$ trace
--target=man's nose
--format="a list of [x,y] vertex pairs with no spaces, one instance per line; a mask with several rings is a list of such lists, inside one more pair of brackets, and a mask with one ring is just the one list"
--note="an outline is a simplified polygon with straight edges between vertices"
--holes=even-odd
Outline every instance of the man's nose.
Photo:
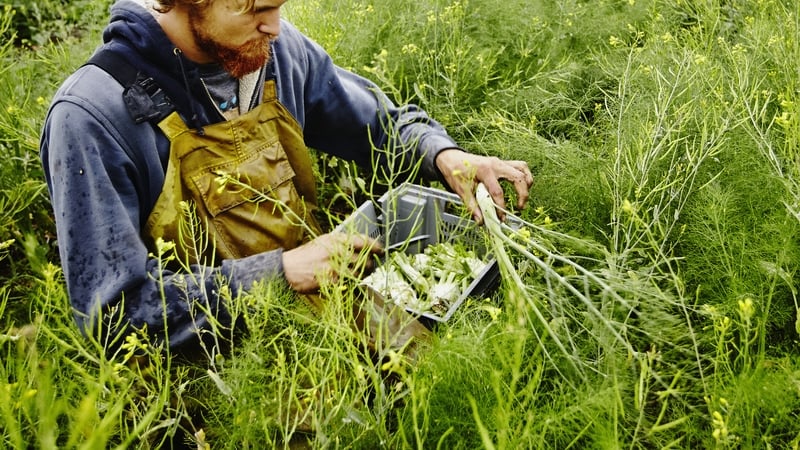
[[259,14],[258,18],[260,23],[257,28],[259,32],[275,37],[279,36],[280,30],[280,11],[278,7],[273,9]]

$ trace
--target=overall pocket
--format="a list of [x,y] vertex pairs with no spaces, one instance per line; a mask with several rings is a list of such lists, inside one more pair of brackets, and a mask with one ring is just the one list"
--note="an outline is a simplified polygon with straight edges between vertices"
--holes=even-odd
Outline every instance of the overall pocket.
[[[292,248],[299,244],[303,236],[303,229],[300,225],[305,216],[302,202],[293,183],[295,173],[279,141],[275,140],[250,152],[217,164],[201,168],[193,172],[184,171],[184,181],[196,203],[198,216],[207,222],[208,230],[216,246],[216,256],[223,258],[238,258],[281,247]],[[191,161],[205,160],[202,147],[184,158],[182,164],[191,165]]]

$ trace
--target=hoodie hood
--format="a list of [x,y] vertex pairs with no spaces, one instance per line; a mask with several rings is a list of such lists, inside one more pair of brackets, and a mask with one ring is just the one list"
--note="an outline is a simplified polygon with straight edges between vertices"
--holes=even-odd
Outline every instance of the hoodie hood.
[[144,74],[152,78],[166,93],[189,126],[197,128],[222,120],[210,101],[199,75],[198,65],[186,58],[183,54],[169,39],[157,21],[153,11],[146,8],[141,1],[127,0],[120,0],[111,7],[110,21],[103,33],[103,48],[118,53]]

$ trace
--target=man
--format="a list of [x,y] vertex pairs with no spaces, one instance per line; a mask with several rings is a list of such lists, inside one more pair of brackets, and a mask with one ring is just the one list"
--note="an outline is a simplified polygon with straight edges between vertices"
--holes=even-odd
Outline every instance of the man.
[[[86,333],[96,330],[98,318],[113,316],[136,329],[146,328],[151,335],[166,340],[173,351],[190,351],[213,318],[225,324],[229,319],[219,280],[224,280],[236,294],[262,279],[281,277],[297,292],[314,293],[323,277],[330,275],[333,259],[381,249],[369,237],[327,233],[308,242],[302,223],[312,223],[315,191],[307,146],[357,163],[401,171],[418,161],[423,178],[443,181],[461,197],[481,221],[472,190],[483,181],[499,205],[504,205],[500,178],[514,182],[520,208],[525,202],[533,179],[526,163],[473,155],[458,148],[442,127],[414,105],[395,107],[371,82],[335,66],[324,50],[279,17],[284,0],[161,0],[152,9],[132,0],[120,0],[115,4],[98,53],[106,56],[76,70],[56,93],[43,130],[41,154],[56,219],[60,252],[69,294],[79,327]],[[187,210],[199,217],[214,242],[204,246],[187,238],[185,217]],[[158,242],[174,242],[186,266],[164,266]],[[244,197],[245,187],[252,185],[260,202]],[[386,152],[372,152],[373,144]]]

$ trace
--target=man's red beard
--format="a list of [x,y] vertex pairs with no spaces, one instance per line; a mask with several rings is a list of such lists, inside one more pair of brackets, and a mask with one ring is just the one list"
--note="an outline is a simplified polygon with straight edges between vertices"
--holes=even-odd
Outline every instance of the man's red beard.
[[257,70],[264,66],[270,57],[270,40],[265,38],[264,40],[249,42],[241,46],[233,48],[219,45],[215,42],[199,42],[203,49],[207,52],[229,73],[237,79]]
[[197,45],[225,70],[237,79],[257,70],[264,66],[269,59],[271,51],[270,43],[273,38],[265,35],[262,39],[250,41],[236,47],[230,47],[222,44],[203,30],[204,18],[201,11],[193,11],[190,15],[190,27],[194,38]]

